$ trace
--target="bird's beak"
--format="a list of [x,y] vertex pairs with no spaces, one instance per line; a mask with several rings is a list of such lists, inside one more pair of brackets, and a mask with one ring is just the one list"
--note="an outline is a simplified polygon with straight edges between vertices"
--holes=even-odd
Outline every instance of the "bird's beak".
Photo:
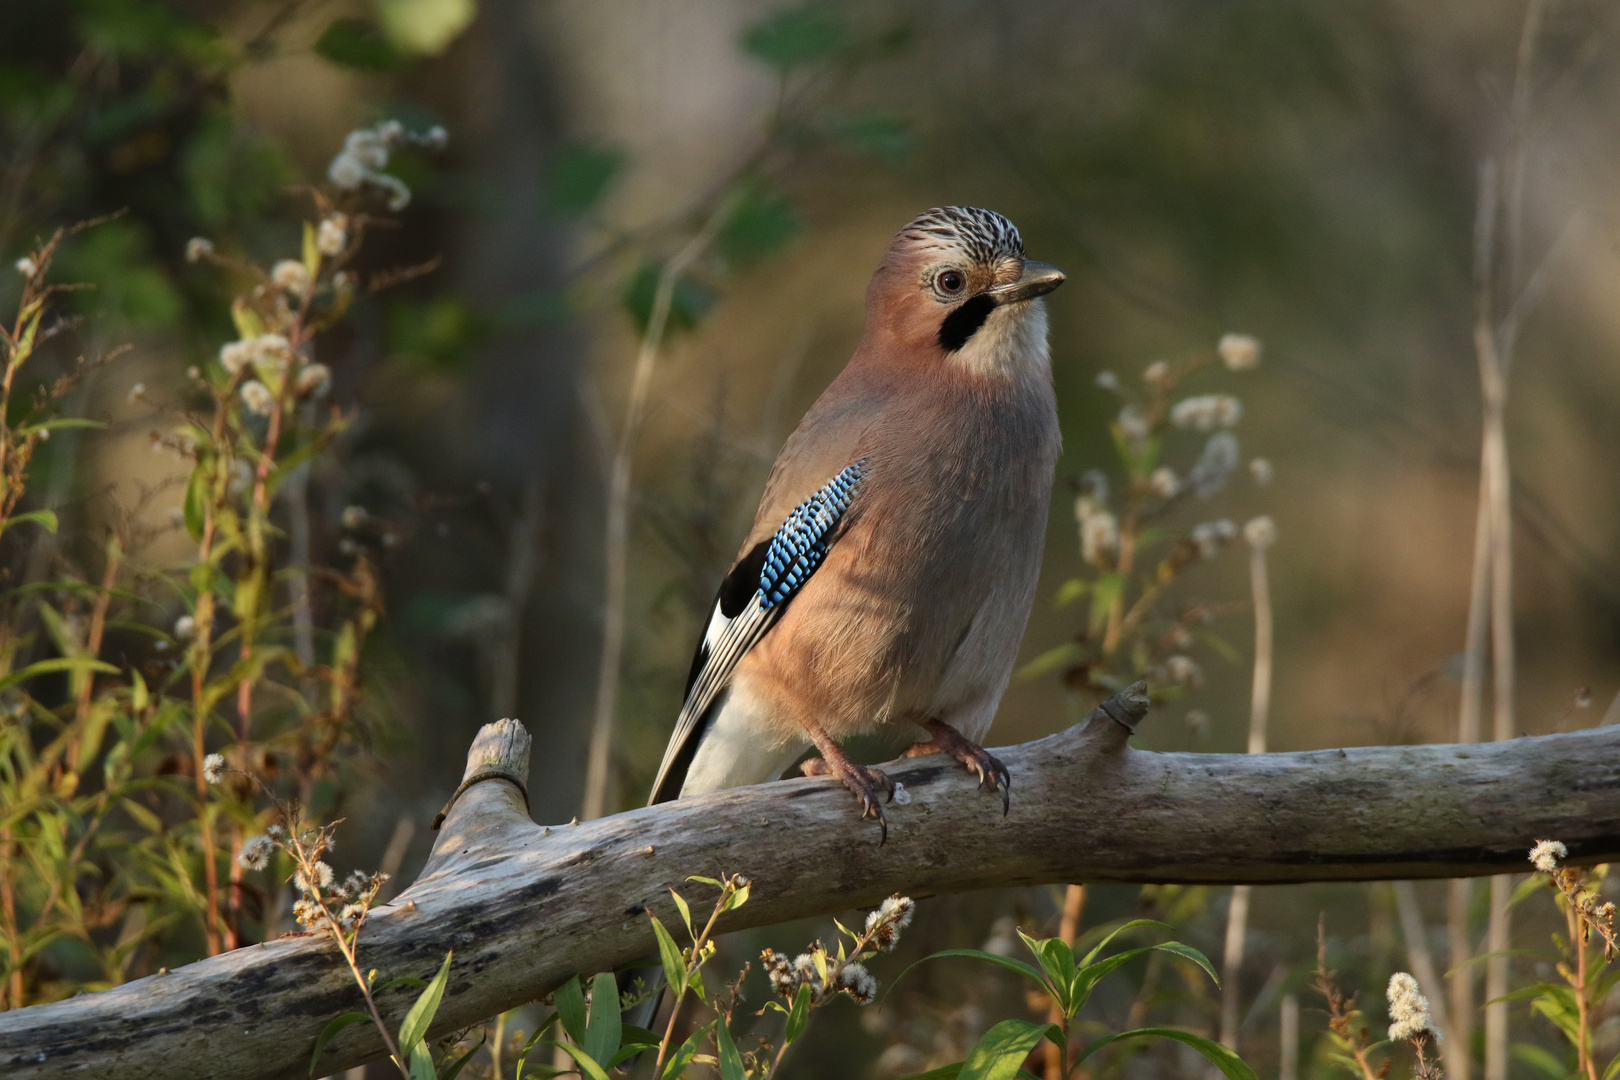
[[1024,262],[1022,274],[1016,281],[987,290],[986,294],[997,306],[1001,306],[1042,296],[1054,290],[1065,281],[1065,274],[1053,265],[1031,260]]

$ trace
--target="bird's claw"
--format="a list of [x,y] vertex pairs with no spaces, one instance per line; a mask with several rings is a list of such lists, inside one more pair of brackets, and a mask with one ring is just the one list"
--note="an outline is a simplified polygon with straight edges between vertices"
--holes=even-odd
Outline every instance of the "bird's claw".
[[989,788],[1002,794],[1004,817],[1010,810],[1010,772],[996,757],[946,724],[936,721],[925,725],[933,736],[932,742],[916,744],[908,754],[945,753],[961,763],[979,782],[979,789]]
[[894,801],[897,785],[883,770],[858,765],[848,761],[829,761],[825,758],[810,758],[800,766],[806,776],[836,776],[856,798],[862,807],[862,820],[875,816],[881,828],[881,843],[887,843],[887,821],[879,796],[882,792],[888,797],[882,801]]

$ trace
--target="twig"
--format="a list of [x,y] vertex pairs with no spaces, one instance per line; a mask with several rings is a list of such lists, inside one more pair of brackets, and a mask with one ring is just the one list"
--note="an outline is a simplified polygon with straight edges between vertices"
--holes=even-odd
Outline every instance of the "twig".
[[630,392],[610,474],[605,535],[606,582],[602,641],[597,692],[585,785],[582,816],[586,821],[602,816],[606,807],[611,743],[624,638],[626,611],[628,524],[633,453],[672,305],[674,289],[687,269],[702,256],[731,211],[735,197],[720,200],[701,229],[662,267],[633,373]]

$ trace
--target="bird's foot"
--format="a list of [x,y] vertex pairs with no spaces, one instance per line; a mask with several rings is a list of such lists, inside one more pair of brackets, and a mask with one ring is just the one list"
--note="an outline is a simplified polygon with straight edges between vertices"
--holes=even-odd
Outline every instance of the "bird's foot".
[[931,741],[918,743],[908,748],[904,756],[910,757],[941,753],[953,757],[979,779],[981,789],[985,787],[1002,794],[1005,815],[1010,808],[1010,773],[996,757],[943,722],[931,719],[921,724],[933,737]]
[[887,822],[879,795],[887,796],[881,801],[894,801],[898,785],[882,770],[858,765],[848,758],[841,750],[834,754],[826,754],[822,757],[808,759],[800,766],[805,776],[835,776],[855,795],[863,809],[862,818],[875,817],[880,825],[883,843],[887,840]]

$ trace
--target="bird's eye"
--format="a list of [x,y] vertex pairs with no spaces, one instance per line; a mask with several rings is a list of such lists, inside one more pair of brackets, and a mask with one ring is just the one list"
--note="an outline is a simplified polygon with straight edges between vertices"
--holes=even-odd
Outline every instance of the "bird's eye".
[[966,280],[961,272],[954,270],[946,270],[937,275],[936,282],[939,290],[947,294],[957,294],[966,286]]

